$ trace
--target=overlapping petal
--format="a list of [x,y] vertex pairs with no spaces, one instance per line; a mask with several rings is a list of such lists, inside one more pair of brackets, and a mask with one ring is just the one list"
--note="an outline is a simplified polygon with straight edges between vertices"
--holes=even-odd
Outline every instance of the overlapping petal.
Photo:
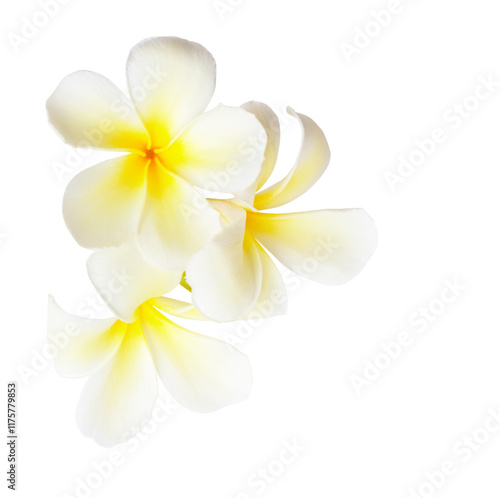
[[77,406],[77,423],[82,433],[104,446],[111,446],[125,441],[136,434],[150,419],[153,406],[158,394],[157,373],[165,386],[180,404],[191,410],[202,412],[212,411],[243,400],[248,396],[252,381],[251,371],[247,357],[224,342],[189,331],[169,320],[163,313],[173,311],[182,318],[202,319],[201,315],[194,312],[192,305],[172,299],[162,297],[149,300],[140,306],[138,319],[132,323],[125,323],[114,318],[105,320],[89,320],[71,315],[60,309],[51,297],[49,303],[49,341],[57,348],[56,363],[60,374],[71,377],[89,376]]
[[126,68],[129,91],[138,113],[152,138],[153,147],[162,147],[168,145],[192,119],[204,112],[215,90],[216,66],[212,55],[203,47],[196,43],[173,37],[148,38],[131,49]]
[[99,248],[117,246],[135,237],[146,194],[146,182],[147,160],[137,155],[131,154],[109,160],[89,168],[76,175],[68,185],[65,192],[63,203],[63,214],[68,229],[79,244],[88,248]]
[[187,279],[192,288],[192,295],[193,303],[202,314],[216,321],[233,321],[245,316],[257,301],[262,287],[262,264],[258,248],[253,237],[245,232],[246,214],[244,209],[234,206],[224,201],[212,201],[212,205],[218,206],[226,220],[226,225],[222,231],[214,237],[213,241],[193,257],[186,271]]
[[262,269],[262,283],[259,296],[255,304],[246,316],[245,319],[255,319],[268,318],[285,314],[287,310],[288,300],[286,287],[280,272],[272,260],[267,253],[257,241],[255,241],[261,261]]
[[342,210],[323,210],[310,212],[286,214],[248,213],[247,227],[250,232],[285,266],[298,274],[325,284],[335,285],[344,283],[358,274],[372,255],[377,245],[377,232],[373,221],[363,209],[346,209]]
[[103,299],[120,320],[131,323],[138,318],[137,308],[148,299],[168,293],[176,287],[180,281],[183,271],[166,272],[154,266],[145,259],[134,242],[124,244],[118,248],[106,249],[94,252],[87,261],[87,267],[90,279]]
[[164,314],[192,320],[207,320],[207,318],[199,312],[193,304],[177,300],[172,298],[161,296],[150,300],[150,303],[161,312]]
[[126,328],[126,332],[116,353],[101,369],[90,376],[86,383],[77,408],[77,423],[82,433],[88,437],[92,438],[102,446],[111,446],[125,441],[136,434],[150,420],[153,406],[157,398],[157,378],[155,368],[139,322],[131,324],[121,324]]
[[87,319],[67,313],[59,307],[52,296],[50,296],[48,306],[48,341],[57,353],[54,358],[55,369],[64,377],[83,377],[91,374],[100,368],[115,354],[121,343],[125,329],[115,318],[105,319]]
[[78,71],[64,78],[47,101],[47,108],[49,120],[58,132],[67,143],[74,146],[124,150],[145,149],[148,144],[149,137],[131,102],[115,85],[102,75],[89,71]]
[[192,121],[173,143],[159,155],[162,162],[166,167],[193,185],[209,191],[237,193],[252,185],[260,173],[266,145],[266,138],[261,125],[255,116],[241,108],[220,105]]
[[199,412],[209,412],[246,399],[250,391],[252,380],[251,370],[247,357],[228,344],[218,340],[189,331],[170,321],[154,308],[150,306],[141,308],[142,322],[145,336],[160,378],[167,389],[179,403],[191,410]]
[[220,215],[196,189],[180,178],[166,170],[162,165],[156,162],[151,164],[148,172],[147,195],[138,229],[138,242],[142,252],[151,263],[166,271],[184,270],[191,256],[207,244],[220,229]]
[[324,134],[317,124],[309,117],[295,112],[289,108],[288,112],[299,120],[302,130],[303,135],[301,148],[295,165],[286,177],[280,181],[255,195],[254,207],[259,210],[269,209],[283,205],[288,203],[300,196],[310,188],[321,177],[329,163],[330,157],[330,152],[327,141]]
[[237,194],[237,196],[248,204],[253,205],[255,194],[267,181],[271,175],[276,164],[277,160],[280,142],[280,125],[278,117],[268,105],[255,101],[245,103],[241,107],[245,110],[254,114],[264,128],[265,134],[258,138],[262,141],[266,140],[265,158],[262,164],[261,171],[256,181],[247,189]]

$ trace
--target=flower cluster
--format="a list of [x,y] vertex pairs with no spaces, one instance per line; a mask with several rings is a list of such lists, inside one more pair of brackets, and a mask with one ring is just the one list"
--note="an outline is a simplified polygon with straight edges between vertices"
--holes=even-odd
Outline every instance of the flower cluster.
[[[50,342],[63,332],[71,338],[55,359],[56,370],[65,377],[88,377],[77,410],[77,422],[81,432],[107,447],[132,437],[147,423],[158,394],[157,376],[178,403],[194,411],[208,412],[247,398],[253,378],[247,357],[225,342],[189,331],[171,318],[224,322],[244,319],[258,306],[271,300],[277,305],[269,308],[268,317],[286,312],[286,287],[272,256],[291,271],[325,284],[342,284],[357,275],[376,249],[377,235],[373,222],[363,209],[325,210],[296,213],[276,213],[267,211],[285,205],[303,194],[320,178],[329,163],[330,153],[324,133],[310,117],[287,110],[302,127],[302,143],[295,163],[286,177],[265,189],[276,163],[280,142],[280,121],[266,104],[250,102],[238,107],[218,106],[206,112],[215,88],[216,67],[212,55],[199,44],[172,37],[146,39],[131,50],[126,67],[129,98],[101,74],[81,70],[64,78],[46,103],[50,122],[68,144],[124,153],[79,173],[68,185],[63,200],[64,219],[69,230],[79,244],[94,251],[86,262],[90,279],[116,317],[105,319],[87,319],[67,314],[50,297],[48,332]],[[180,284],[191,292],[192,304],[164,296]],[[127,283],[114,290],[112,283],[120,273],[127,275]]]

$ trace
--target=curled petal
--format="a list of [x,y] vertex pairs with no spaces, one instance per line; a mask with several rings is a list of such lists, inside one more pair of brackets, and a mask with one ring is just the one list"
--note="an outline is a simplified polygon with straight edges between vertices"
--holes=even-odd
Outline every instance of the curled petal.
[[78,71],[65,77],[47,101],[47,109],[50,122],[68,144],[81,147],[92,147],[101,149],[136,150],[142,150],[147,147],[149,139],[146,130],[129,99],[112,83],[105,77],[90,71]]
[[126,330],[119,348],[114,356],[103,368],[91,375],[84,387],[77,409],[77,424],[84,435],[93,439],[102,446],[110,446],[121,443],[134,436],[150,420],[153,406],[157,398],[157,380],[155,368],[139,322],[131,324],[123,324]]
[[150,303],[161,312],[164,314],[192,320],[206,320],[207,318],[198,311],[193,304],[162,296],[150,300]]
[[265,152],[265,158],[259,176],[252,186],[245,191],[238,194],[237,196],[252,206],[255,194],[267,181],[273,172],[277,160],[280,142],[280,124],[277,115],[265,104],[255,101],[244,103],[241,107],[247,111],[255,115],[263,127],[267,136],[267,142]]
[[131,154],[109,160],[84,170],[73,178],[66,188],[63,203],[63,212],[66,225],[77,242],[82,246],[88,248],[99,248],[117,246],[136,237],[137,227],[144,203],[146,192],[146,175],[147,163],[145,159],[135,154]]
[[179,403],[188,409],[199,412],[210,412],[230,404],[240,402],[248,397],[252,382],[251,370],[247,357],[228,344],[218,340],[189,331],[170,321],[152,307],[148,309],[141,309],[143,327],[146,338],[159,375],[166,388]]
[[260,293],[256,303],[248,314],[244,319],[252,320],[272,317],[285,314],[287,310],[288,299],[286,287],[280,272],[272,260],[259,243],[255,241],[261,261],[263,278]]
[[[243,318],[254,306],[260,294],[262,285],[262,264],[258,248],[253,237],[245,234],[245,225],[246,215],[243,209],[234,207],[231,214],[237,219],[228,224],[221,232],[214,237],[213,241],[193,257],[186,271],[187,279],[192,289],[192,295],[193,303],[202,314],[215,321],[231,321]],[[225,217],[229,216],[228,212],[224,212]]]
[[311,188],[322,175],[327,168],[330,158],[330,152],[327,141],[323,132],[312,119],[304,115],[295,113],[292,109],[288,108],[288,112],[299,120],[303,134],[301,150],[294,166],[288,175],[282,180],[262,191],[258,193],[255,197],[254,205],[256,209],[261,210],[277,207],[288,203],[295,199]]
[[204,47],[196,43],[173,37],[148,38],[131,49],[126,68],[129,91],[135,106],[152,139],[153,147],[162,147],[168,145],[192,119],[204,112],[213,94],[215,87],[216,67],[214,59]]
[[358,274],[368,261],[374,252],[377,244],[377,231],[372,220],[363,209],[347,209],[343,210],[327,210],[299,213],[284,214],[248,213],[247,229],[286,267],[305,277],[326,284],[335,285],[344,283]]
[[141,253],[135,243],[127,243],[117,248],[107,249],[94,252],[87,261],[87,267],[90,279],[105,302],[122,321],[132,323],[138,318],[137,308],[147,300],[168,293],[178,285],[182,275],[182,271],[166,272],[157,268],[147,261]]
[[231,193],[235,194],[249,187],[259,175],[264,157],[266,137],[262,126],[254,115],[240,108],[220,105],[193,120],[174,142],[160,154],[161,161],[166,167],[197,187],[210,191]]

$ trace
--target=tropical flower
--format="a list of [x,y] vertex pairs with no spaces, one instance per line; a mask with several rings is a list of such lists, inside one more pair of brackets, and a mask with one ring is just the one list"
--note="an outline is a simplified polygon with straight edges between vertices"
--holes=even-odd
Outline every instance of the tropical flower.
[[89,147],[129,153],[104,162],[81,172],[69,184],[64,195],[63,210],[66,224],[78,243],[87,248],[116,247],[125,242],[136,239],[147,258],[157,266],[166,270],[183,269],[193,254],[203,247],[220,229],[220,216],[195,187],[212,191],[236,194],[248,188],[258,176],[264,156],[265,143],[255,139],[264,131],[255,116],[241,108],[220,106],[204,113],[215,90],[216,66],[211,54],[199,44],[172,37],[147,39],[135,46],[128,57],[126,71],[130,100],[116,86],[102,75],[89,71],[78,71],[64,78],[47,102],[48,118],[67,144],[79,147]]
[[357,275],[374,252],[377,242],[377,232],[372,220],[363,209],[330,209],[307,212],[282,214],[262,212],[289,203],[307,191],[321,176],[329,163],[330,151],[324,134],[311,118],[288,109],[289,113],[299,121],[302,129],[302,145],[295,164],[286,177],[264,190],[260,190],[269,178],[275,166],[280,142],[280,131],[278,118],[268,106],[257,102],[249,102],[242,107],[255,114],[265,129],[268,137],[264,161],[260,175],[254,184],[239,196],[229,200],[210,200],[211,205],[221,213],[225,227],[210,243],[193,257],[187,268],[187,280],[191,287],[193,302],[202,314],[216,321],[230,321],[245,318],[253,307],[261,304],[267,317],[283,313],[286,308],[286,290],[280,273],[264,247],[286,267],[302,276],[329,285],[342,284]]
[[[191,304],[165,297],[156,297],[173,289],[180,281],[181,273],[160,271],[144,259],[136,245],[125,244],[117,248],[98,251],[92,254],[87,263],[90,278],[117,317],[108,319],[86,319],[65,313],[50,297],[48,333],[49,341],[56,343],[62,334],[67,338],[67,345],[59,351],[54,360],[57,371],[65,377],[88,377],[77,408],[77,423],[83,434],[106,447],[122,442],[135,435],[150,420],[153,407],[158,395],[157,374],[170,394],[184,407],[199,412],[208,412],[242,400],[248,396],[252,381],[251,370],[246,356],[224,342],[189,331],[172,321],[166,315],[194,319],[203,319]],[[115,285],[119,274],[121,285]]]

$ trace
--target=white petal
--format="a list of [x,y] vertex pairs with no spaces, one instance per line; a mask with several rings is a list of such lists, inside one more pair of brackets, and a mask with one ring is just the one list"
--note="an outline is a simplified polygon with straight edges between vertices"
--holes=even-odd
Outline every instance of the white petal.
[[[215,321],[231,321],[243,318],[254,306],[260,294],[262,285],[262,264],[258,249],[253,237],[245,234],[245,225],[246,215],[244,210],[233,206],[232,211],[239,214],[239,218],[233,221],[214,237],[213,241],[193,257],[186,271],[187,280],[192,289],[192,295],[193,303],[202,314]],[[222,214],[228,216],[227,212]]]
[[242,401],[248,397],[252,382],[251,370],[247,357],[228,344],[218,340],[189,331],[170,321],[151,307],[149,312],[145,312],[142,319],[144,332],[159,375],[164,385],[178,402],[188,409],[199,412],[210,412],[230,404]]
[[303,135],[301,149],[295,165],[290,172],[285,178],[256,195],[254,205],[259,210],[274,208],[288,203],[295,199],[311,188],[322,175],[327,168],[330,158],[330,152],[325,135],[315,122],[310,118],[304,115],[295,113],[292,109],[288,109],[289,113],[298,119],[301,125]]
[[167,149],[160,154],[161,161],[166,167],[197,187],[211,191],[233,193],[240,192],[253,184],[260,172],[267,140],[264,129],[255,116],[241,108],[219,106],[195,119]]
[[206,320],[207,318],[198,311],[192,303],[188,303],[170,298],[162,296],[150,300],[150,303],[158,309],[163,314],[175,316],[182,318],[196,320]]
[[148,174],[148,191],[138,231],[138,242],[142,252],[149,261],[156,266],[166,271],[184,270],[191,256],[207,244],[220,229],[220,215],[195,188],[156,164],[151,164]]
[[134,153],[109,160],[87,169],[76,175],[68,185],[65,192],[63,204],[63,211],[66,224],[69,230],[78,243],[84,247],[91,248],[97,248],[117,246],[135,237],[146,194],[146,160]]
[[120,346],[113,358],[104,367],[89,378],[82,393],[77,410],[77,424],[84,435],[93,439],[102,446],[110,446],[123,442],[137,434],[151,418],[152,409],[157,397],[157,380],[155,368],[140,326],[138,322],[126,326],[127,330]]
[[[254,186],[253,194],[265,184],[273,172],[277,160],[280,142],[280,125],[278,117],[268,105],[255,101],[251,101],[240,106],[245,110],[255,115],[265,130],[267,137],[267,143],[265,151],[265,158],[261,168],[261,172]],[[253,204],[253,199],[248,203]]]
[[205,110],[212,97],[215,87],[216,64],[209,52],[199,44],[173,37],[149,38],[132,48],[127,63],[127,77],[130,95],[141,118],[152,138],[154,148],[168,145],[189,122]]
[[299,213],[283,214],[249,213],[247,227],[263,245],[285,266],[303,276],[325,284],[335,285],[344,283],[358,274],[368,261],[374,252],[377,244],[377,231],[372,220],[363,209],[346,209],[344,210],[327,210]]
[[131,102],[115,85],[102,75],[89,71],[78,71],[65,77],[47,101],[47,109],[50,122],[66,142],[74,146],[124,150],[145,149],[148,144],[149,137]]
[[182,275],[182,271],[166,272],[157,268],[146,260],[135,243],[128,243],[116,248],[103,250],[94,252],[87,261],[87,268],[90,279],[103,299],[118,317],[125,322],[133,322],[138,317],[137,308],[148,299],[157,297],[167,293],[174,289],[180,281]]
[[116,318],[104,319],[88,319],[69,314],[59,307],[52,296],[50,296],[48,306],[48,340],[54,351],[54,365],[59,374],[65,377],[81,377],[89,375],[101,367],[114,355],[122,340],[125,329]]
[[272,260],[263,248],[256,242],[262,265],[262,272],[263,276],[260,294],[256,303],[245,319],[252,320],[272,317],[286,314],[288,301],[287,296],[287,290],[280,272]]

